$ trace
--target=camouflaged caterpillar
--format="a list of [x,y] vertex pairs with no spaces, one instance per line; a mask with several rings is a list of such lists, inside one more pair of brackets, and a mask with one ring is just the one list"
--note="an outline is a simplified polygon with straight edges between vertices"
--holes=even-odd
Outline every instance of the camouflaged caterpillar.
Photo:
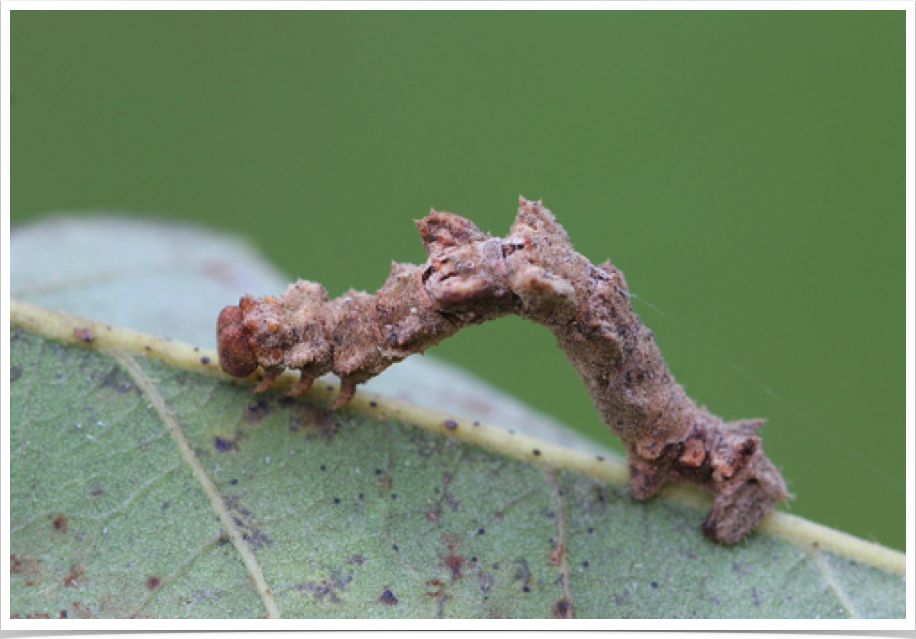
[[287,394],[302,395],[321,374],[333,373],[341,377],[341,391],[332,408],[346,405],[359,385],[412,354],[421,353],[466,326],[514,313],[549,328],[581,378],[604,422],[620,437],[627,451],[630,493],[641,500],[653,496],[667,480],[698,485],[716,498],[702,526],[707,537],[729,545],[745,537],[764,514],[788,496],[783,477],[765,455],[756,432],[764,420],[725,421],[695,404],[671,375],[648,328],[632,310],[623,274],[608,261],[596,267],[574,250],[564,229],[542,204],[521,198],[518,214],[507,238],[493,238],[459,215],[434,211],[416,223],[429,258],[422,266],[393,263],[387,280],[375,295],[353,290],[331,301],[322,285],[300,280],[279,297],[242,297],[238,306],[226,306],[219,316],[217,328],[221,368],[234,377],[246,377],[262,365],[265,377],[254,391],[265,391],[285,368],[300,370],[302,380]]

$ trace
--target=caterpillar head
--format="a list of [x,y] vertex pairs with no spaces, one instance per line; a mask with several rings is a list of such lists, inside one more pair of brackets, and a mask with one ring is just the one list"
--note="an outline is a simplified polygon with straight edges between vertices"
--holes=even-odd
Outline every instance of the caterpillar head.
[[239,306],[225,306],[219,315],[217,323],[217,336],[219,359],[222,370],[234,377],[246,377],[255,372],[258,366],[257,356],[250,343],[242,324],[243,312]]

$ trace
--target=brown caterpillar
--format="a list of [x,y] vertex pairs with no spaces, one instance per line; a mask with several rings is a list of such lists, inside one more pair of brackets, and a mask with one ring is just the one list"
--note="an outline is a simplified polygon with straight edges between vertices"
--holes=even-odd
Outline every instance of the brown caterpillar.
[[227,306],[220,313],[217,326],[220,363],[225,373],[245,378],[262,365],[265,377],[254,391],[265,391],[285,368],[301,370],[301,381],[287,394],[302,395],[321,374],[333,373],[341,377],[341,391],[332,408],[340,408],[354,395],[355,387],[412,354],[420,353],[470,324],[479,323],[513,313],[549,328],[584,382],[603,421],[624,441],[630,473],[629,492],[638,499],[650,498],[667,480],[694,484],[713,494],[716,500],[702,527],[707,537],[728,545],[746,537],[758,520],[788,495],[782,476],[764,454],[757,432],[764,420],[725,422],[688,398],[669,371],[648,328],[632,310],[624,277],[609,261],[597,267],[573,249],[564,229],[541,203],[520,198],[519,212],[507,238],[493,238],[460,215],[434,211],[416,223],[429,258],[423,266],[393,263],[387,280],[375,296],[353,290],[331,301],[322,285],[300,280],[279,297],[243,297],[238,306]]

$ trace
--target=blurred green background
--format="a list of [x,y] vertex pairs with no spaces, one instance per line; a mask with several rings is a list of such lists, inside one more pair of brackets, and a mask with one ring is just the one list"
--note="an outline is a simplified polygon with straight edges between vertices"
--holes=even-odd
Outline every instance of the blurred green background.
[[[322,282],[333,296],[352,286],[373,291],[384,281],[391,260],[421,262],[426,259],[412,222],[433,207],[469,216],[483,229],[503,236],[514,216],[518,195],[543,199],[565,226],[578,249],[597,263],[609,257],[625,272],[637,310],[654,332],[675,375],[693,397],[726,418],[765,416],[764,443],[797,496],[790,511],[895,548],[905,548],[905,481],[904,348],[899,325],[905,278],[905,12],[332,12],[12,12],[12,223],[52,211],[115,209],[150,212],[243,233],[288,274]],[[467,330],[430,352],[462,366],[599,440],[619,445],[597,417],[582,386],[547,331],[513,318]]]

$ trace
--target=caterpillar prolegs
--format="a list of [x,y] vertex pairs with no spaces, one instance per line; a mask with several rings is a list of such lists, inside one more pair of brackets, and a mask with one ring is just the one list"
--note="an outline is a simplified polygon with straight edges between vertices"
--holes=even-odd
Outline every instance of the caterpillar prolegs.
[[463,216],[433,210],[417,224],[429,259],[421,265],[393,263],[387,280],[374,296],[354,289],[331,301],[321,284],[299,280],[281,296],[243,297],[238,306],[227,306],[220,313],[217,326],[220,365],[227,374],[244,378],[263,366],[264,378],[254,391],[265,391],[285,368],[300,370],[302,379],[288,394],[302,395],[321,374],[334,373],[341,378],[341,390],[332,408],[345,406],[359,385],[413,353],[421,353],[466,326],[513,313],[549,328],[579,374],[604,422],[620,437],[627,451],[630,493],[641,500],[653,496],[667,480],[697,485],[715,496],[714,506],[702,526],[707,537],[726,544],[737,542],[750,532],[758,520],[788,495],[784,479],[764,454],[757,432],[764,420],[726,422],[693,402],[671,375],[650,332],[631,308],[624,275],[608,261],[597,266],[573,249],[566,233],[548,208],[521,197],[517,216],[507,238],[491,238]]

